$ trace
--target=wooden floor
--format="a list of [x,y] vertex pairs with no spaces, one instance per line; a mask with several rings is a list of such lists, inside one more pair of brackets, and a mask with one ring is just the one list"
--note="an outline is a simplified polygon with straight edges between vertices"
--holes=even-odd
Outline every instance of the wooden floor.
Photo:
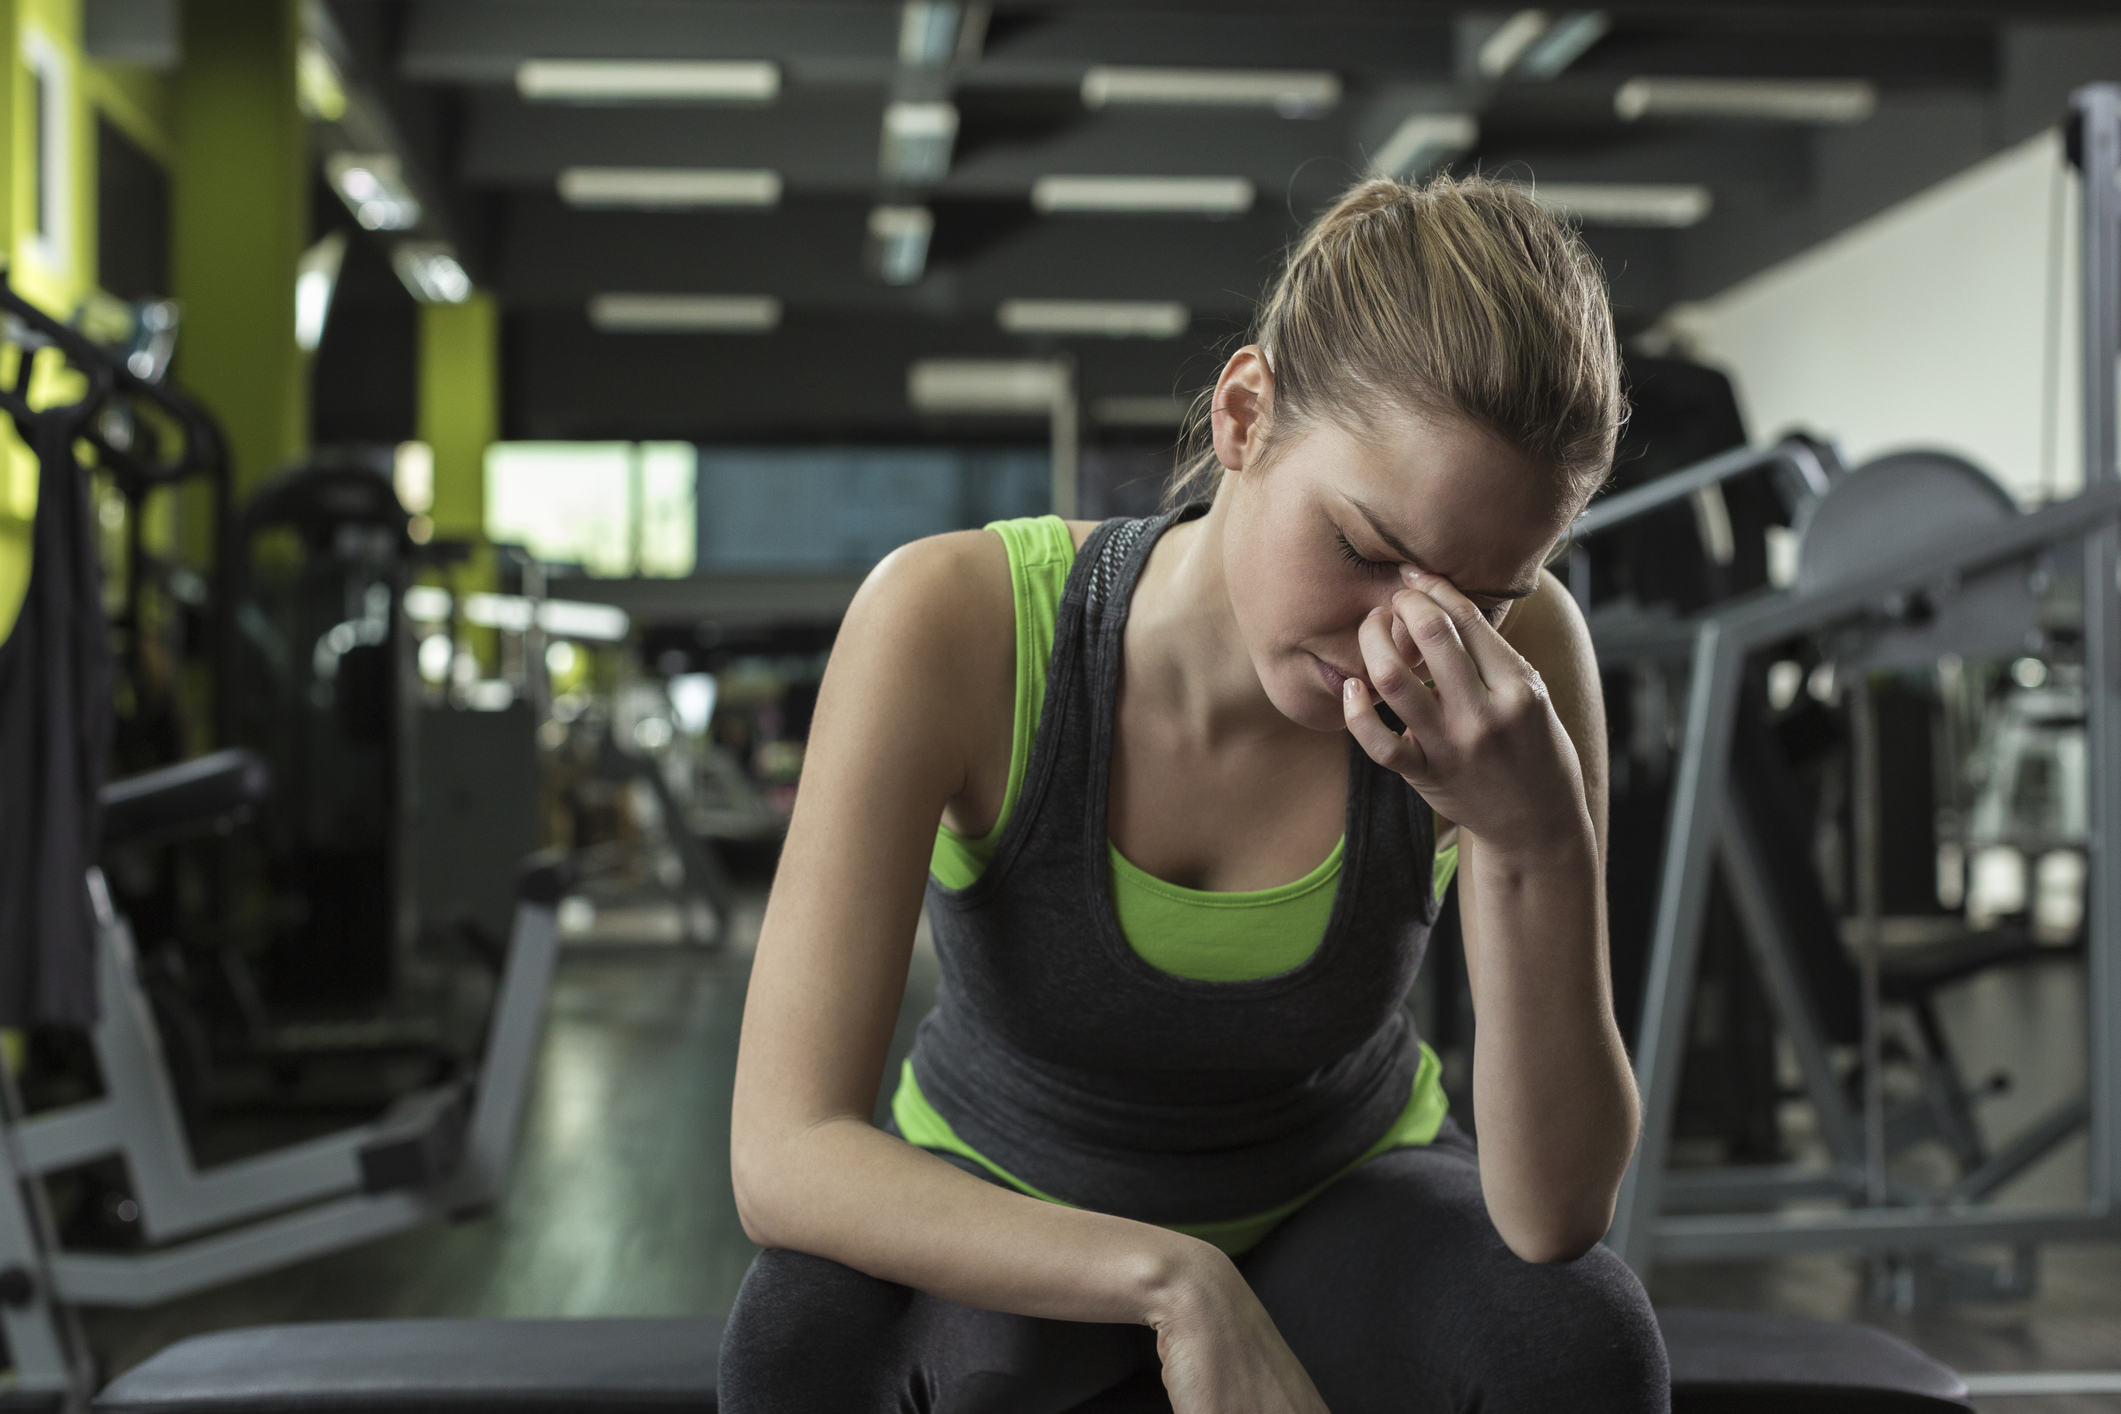
[[[754,1252],[735,1219],[728,1170],[728,1099],[757,907],[752,905],[729,951],[704,955],[673,946],[586,942],[570,947],[558,974],[519,1157],[507,1198],[492,1215],[465,1224],[412,1232],[156,1308],[89,1312],[90,1338],[113,1375],[185,1335],[256,1323],[368,1317],[670,1315],[725,1312]],[[2121,1369],[2121,1245],[2047,1248],[2042,1286],[2034,1298],[1903,1317],[1865,1306],[1863,1272],[1851,1259],[1832,1255],[1658,1270],[1651,1287],[1660,1303],[1766,1309],[1869,1320],[1901,1333],[1961,1370]],[[1983,1414],[2056,1414],[2121,1410],[2121,1395],[1984,1399]],[[918,948],[888,1075],[894,1075],[935,985],[933,955]],[[2006,996],[1994,1003],[2006,1017],[2027,1004]],[[642,936],[617,919],[611,936]]]

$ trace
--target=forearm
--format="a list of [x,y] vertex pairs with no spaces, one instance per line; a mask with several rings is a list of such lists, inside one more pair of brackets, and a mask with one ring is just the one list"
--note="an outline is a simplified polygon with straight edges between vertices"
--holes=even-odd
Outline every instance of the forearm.
[[1515,1251],[1536,1259],[1573,1256],[1602,1237],[1636,1136],[1638,1105],[1632,1074],[1611,1014],[1597,850],[1587,818],[1579,831],[1538,849],[1512,854],[1480,844],[1469,850],[1463,900],[1473,916],[1466,934],[1477,1016],[1473,1085],[1483,1187],[1490,1213]]
[[1234,1265],[1210,1245],[1152,1225],[1037,1200],[981,1180],[850,1116],[736,1145],[734,1171],[739,1209],[747,1231],[758,1243],[817,1254],[874,1276],[970,1306],[1053,1319],[1162,1326],[1201,1292],[1234,1276]]

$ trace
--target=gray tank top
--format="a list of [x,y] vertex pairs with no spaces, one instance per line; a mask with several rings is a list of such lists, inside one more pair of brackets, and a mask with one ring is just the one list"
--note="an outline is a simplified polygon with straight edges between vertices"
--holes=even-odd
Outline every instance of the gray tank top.
[[1059,610],[1042,714],[1019,800],[981,877],[962,890],[928,880],[926,902],[941,972],[935,1006],[920,1028],[911,1060],[922,1094],[963,1140],[1001,1169],[1074,1205],[1154,1223],[1211,1222],[1254,1215],[1295,1199],[1357,1161],[1401,1116],[1420,1062],[1419,1044],[1403,1007],[1438,907],[1432,891],[1433,813],[1401,777],[1373,763],[1351,737],[1343,867],[1323,941],[1302,965],[1276,976],[1224,983],[1184,979],[1151,966],[1128,945],[1115,913],[1106,842],[1111,753],[1125,619],[1143,566],[1160,533],[1201,506],[1153,518],[1108,521],[1095,528],[1075,560]]

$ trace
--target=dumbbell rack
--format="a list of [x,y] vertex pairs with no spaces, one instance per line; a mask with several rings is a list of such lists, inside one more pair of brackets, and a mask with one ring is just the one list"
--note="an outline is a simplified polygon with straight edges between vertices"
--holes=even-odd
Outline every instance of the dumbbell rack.
[[[1707,614],[1688,624],[1691,683],[1666,841],[1635,1068],[1642,1099],[1642,1137],[1622,1188],[1609,1243],[1641,1274],[1658,1258],[1690,1260],[1764,1256],[1823,1249],[1918,1253],[1979,1243],[2023,1244],[2121,1237],[2121,592],[2121,470],[2116,463],[2116,362],[2121,353],[2121,85],[2082,87],[2070,99],[2071,153],[2083,175],[2081,288],[2084,487],[2077,497],[2007,521],[1881,549],[1875,561],[1820,585],[1800,585]],[[1664,1212],[1670,1185],[1666,1171],[1687,1023],[1713,869],[1734,842],[1724,816],[1736,714],[1747,655],[1800,634],[1830,630],[1890,633],[1908,603],[1945,604],[1997,577],[2018,574],[2041,552],[2081,544],[2085,590],[2084,645],[2090,789],[2088,871],[2089,1071],[2084,1123],[2089,1135],[2089,1193],[2083,1205],[2001,1209],[1975,1202],[1699,1215]],[[1708,484],[1729,471],[1704,466]]]

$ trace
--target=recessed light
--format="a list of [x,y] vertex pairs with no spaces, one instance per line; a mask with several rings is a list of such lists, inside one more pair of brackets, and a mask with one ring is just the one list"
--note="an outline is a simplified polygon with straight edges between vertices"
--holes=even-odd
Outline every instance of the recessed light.
[[955,105],[945,101],[894,101],[885,108],[879,170],[885,179],[908,184],[936,182],[947,174],[960,119]]
[[597,102],[769,102],[777,97],[780,81],[779,65],[765,61],[573,60],[527,60],[518,66],[516,80],[519,95],[527,101]]
[[1479,126],[1474,115],[1463,113],[1417,113],[1405,119],[1378,150],[1371,161],[1371,171],[1378,176],[1416,180],[1463,155],[1478,142]]
[[871,210],[868,225],[870,267],[885,283],[902,286],[917,283],[924,271],[926,256],[934,225],[932,214],[927,208],[915,205],[881,205]]
[[393,153],[340,153],[327,157],[324,170],[331,185],[362,229],[377,231],[409,230],[418,225],[423,209],[405,181],[399,160]]
[[777,172],[766,170],[583,167],[564,169],[556,182],[562,199],[577,207],[625,207],[675,209],[706,207],[770,207],[779,203],[783,181]]
[[1314,117],[1337,105],[1343,93],[1340,77],[1331,71],[1095,66],[1086,71],[1081,87],[1082,102],[1091,109],[1124,105],[1220,106],[1267,107],[1289,117]]
[[471,280],[446,243],[429,241],[401,241],[392,250],[392,264],[401,281],[418,302],[430,304],[457,304],[468,300],[473,289]]
[[1169,213],[1221,216],[1248,211],[1256,195],[1252,181],[1239,177],[1065,176],[1042,176],[1033,183],[1032,206],[1040,212]]
[[1004,331],[1017,334],[1043,334],[1170,338],[1184,333],[1191,319],[1187,305],[1178,302],[1033,299],[1004,300],[998,309],[998,322]]
[[1713,205],[1713,194],[1707,186],[1695,184],[1538,183],[1530,189],[1541,204],[1575,218],[1586,225],[1673,227],[1688,227],[1707,217]]
[[732,332],[770,332],[778,326],[782,312],[781,302],[775,297],[748,295],[654,294],[613,294],[596,295],[589,303],[590,322],[601,331],[635,333]]
[[908,398],[915,410],[931,413],[1000,414],[1047,414],[1068,391],[1070,379],[1066,365],[1051,361],[966,358],[938,358],[918,360],[908,368]]
[[1637,77],[1622,84],[1615,94],[1615,113],[1625,122],[1647,117],[1720,119],[1836,125],[1851,124],[1868,119],[1877,107],[1877,87],[1867,80],[1821,80],[1658,78]]

